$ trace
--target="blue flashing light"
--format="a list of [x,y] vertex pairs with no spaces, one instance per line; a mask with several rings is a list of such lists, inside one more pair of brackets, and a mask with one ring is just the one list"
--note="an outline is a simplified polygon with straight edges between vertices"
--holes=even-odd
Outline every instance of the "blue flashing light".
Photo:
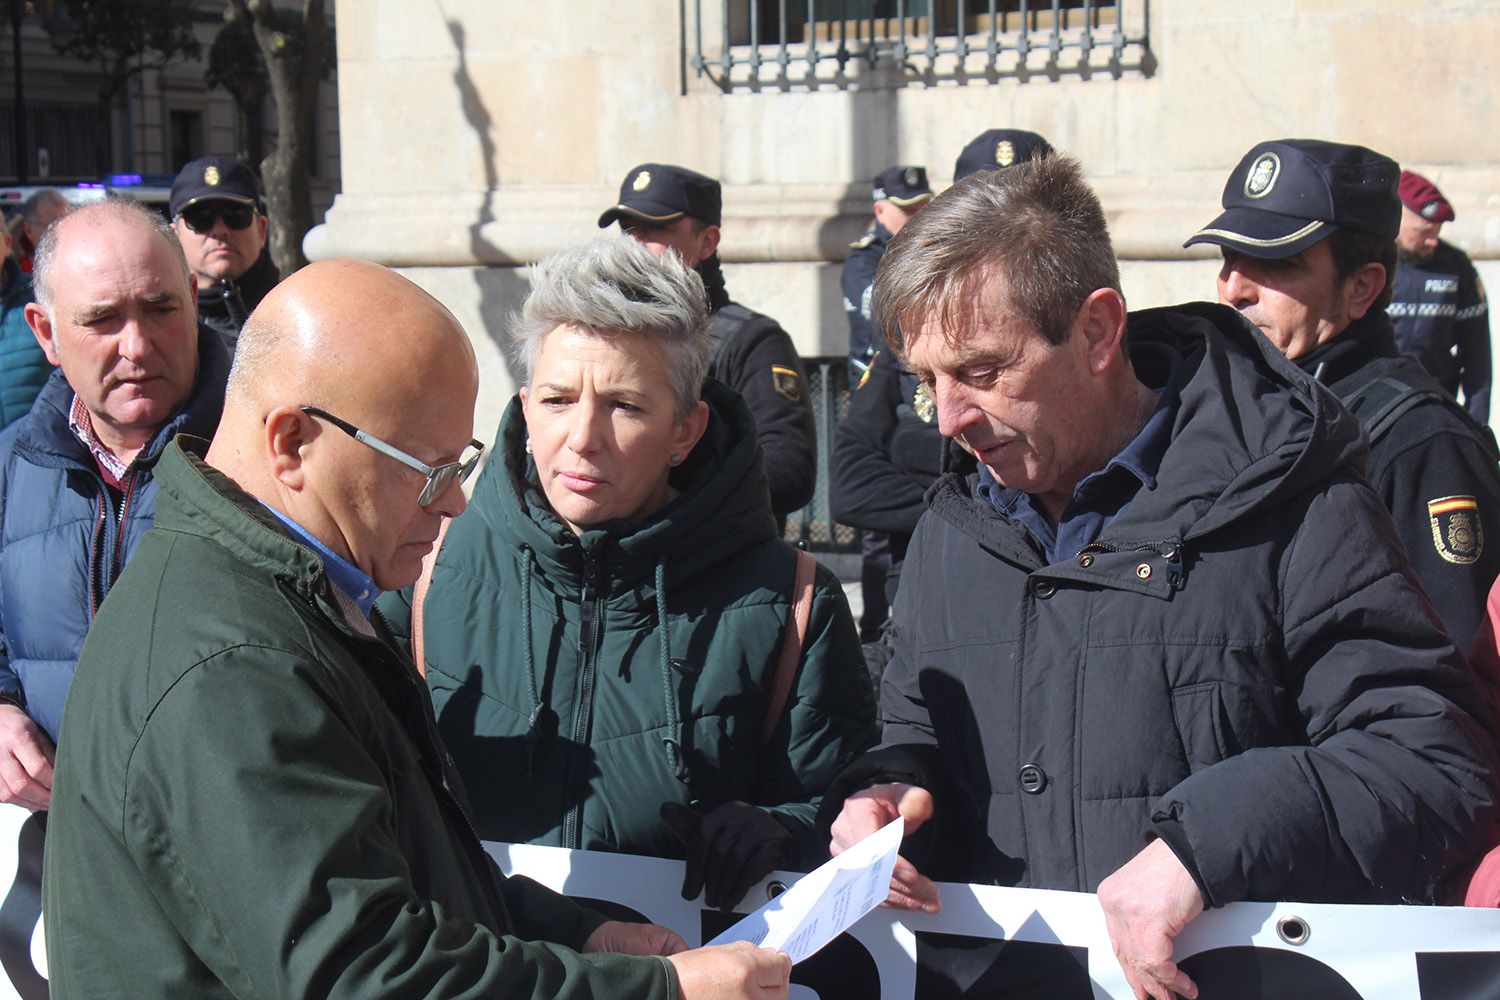
[[105,181],[107,185],[116,187],[137,186],[142,183],[142,178],[140,174],[112,174],[106,176]]
[[80,182],[75,186],[80,189],[103,189],[105,185],[101,183],[93,182]]

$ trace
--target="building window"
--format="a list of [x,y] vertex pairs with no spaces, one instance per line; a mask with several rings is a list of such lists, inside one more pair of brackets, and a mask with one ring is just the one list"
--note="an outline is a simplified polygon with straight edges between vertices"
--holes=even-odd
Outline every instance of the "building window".
[[203,114],[199,111],[174,109],[169,111],[170,166],[173,173],[180,171],[186,164],[203,156]]
[[916,83],[989,81],[1041,72],[1112,73],[1149,68],[1145,0],[910,0],[696,0],[692,68],[727,89],[766,86],[899,86]]
[[[67,182],[98,177],[95,162],[95,140],[100,135],[101,115],[97,105],[59,105],[39,104],[28,101],[25,107],[27,144],[27,172],[33,183],[48,180]],[[0,103],[0,176],[16,177],[14,141],[14,103]],[[39,149],[47,149],[48,171],[44,177],[37,162]]]

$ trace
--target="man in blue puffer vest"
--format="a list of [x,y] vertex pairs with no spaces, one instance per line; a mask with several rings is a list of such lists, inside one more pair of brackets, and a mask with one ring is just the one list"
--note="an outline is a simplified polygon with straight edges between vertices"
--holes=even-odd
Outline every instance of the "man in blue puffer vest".
[[54,370],[28,415],[0,433],[0,800],[43,810],[49,805],[55,740],[74,667],[92,618],[156,512],[153,468],[168,441],[180,431],[210,437],[218,423],[230,359],[221,337],[197,327],[194,288],[182,249],[170,228],[150,211],[123,199],[85,206],[49,228],[37,248],[34,270],[35,302],[26,307],[27,320]]

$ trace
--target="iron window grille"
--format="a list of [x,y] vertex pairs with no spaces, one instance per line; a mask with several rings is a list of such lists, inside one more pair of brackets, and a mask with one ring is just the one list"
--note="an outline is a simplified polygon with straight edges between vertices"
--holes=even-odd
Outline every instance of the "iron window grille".
[[695,18],[691,66],[699,77],[708,77],[722,89],[773,87],[863,86],[888,87],[925,83],[985,81],[1062,73],[1119,75],[1128,70],[1153,71],[1148,42],[1149,0],[955,0],[718,0],[694,0]]

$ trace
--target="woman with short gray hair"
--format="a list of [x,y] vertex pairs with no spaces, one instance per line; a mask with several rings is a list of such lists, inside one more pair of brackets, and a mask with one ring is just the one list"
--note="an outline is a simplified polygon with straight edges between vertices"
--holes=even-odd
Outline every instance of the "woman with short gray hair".
[[[483,838],[687,859],[683,896],[728,908],[774,868],[816,865],[827,853],[813,832],[814,814],[831,780],[875,738],[873,701],[852,619],[837,579],[819,567],[808,592],[805,630],[792,626],[798,555],[778,537],[751,415],[739,395],[705,376],[709,354],[706,298],[701,281],[674,253],[658,257],[626,236],[567,250],[532,268],[532,291],[512,330],[525,384],[501,421],[496,460],[480,476],[469,508],[446,535],[423,599],[421,659],[443,731],[473,801]],[[392,618],[404,620],[410,609],[388,598]]]

